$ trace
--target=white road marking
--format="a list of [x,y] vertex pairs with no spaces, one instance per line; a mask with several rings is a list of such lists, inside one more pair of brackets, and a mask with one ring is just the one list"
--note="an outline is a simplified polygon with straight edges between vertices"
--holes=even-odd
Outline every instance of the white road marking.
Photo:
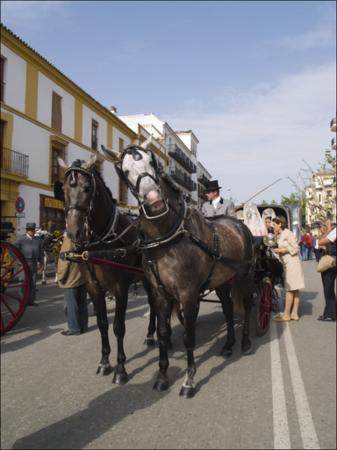
[[291,449],[289,430],[285,394],[282,371],[279,343],[279,339],[276,327],[273,322],[270,327],[270,340],[271,362],[272,392],[273,414],[274,445],[274,449]]
[[284,336],[289,367],[293,391],[294,393],[296,407],[303,445],[303,449],[320,449],[318,439],[313,420],[300,369],[290,329],[289,323],[285,323]]

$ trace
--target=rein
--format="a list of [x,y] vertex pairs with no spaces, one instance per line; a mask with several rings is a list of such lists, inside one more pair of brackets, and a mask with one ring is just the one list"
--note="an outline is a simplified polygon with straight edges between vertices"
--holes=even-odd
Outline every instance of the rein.
[[[119,234],[116,233],[116,228],[120,214],[120,213],[116,205],[116,201],[113,198],[113,212],[108,224],[104,231],[99,236],[90,226],[90,217],[92,214],[94,207],[93,203],[97,192],[97,184],[94,171],[89,171],[81,167],[72,166],[64,173],[66,178],[69,174],[74,178],[74,173],[76,172],[81,173],[91,178],[90,189],[90,204],[86,207],[81,207],[80,205],[76,204],[65,207],[65,215],[72,209],[79,211],[83,211],[85,214],[85,222],[84,224],[88,240],[82,242],[81,246],[88,248],[102,244],[110,244],[118,241],[133,227],[138,224],[139,220],[137,219],[134,221],[125,229]],[[92,241],[91,237],[95,238]]]

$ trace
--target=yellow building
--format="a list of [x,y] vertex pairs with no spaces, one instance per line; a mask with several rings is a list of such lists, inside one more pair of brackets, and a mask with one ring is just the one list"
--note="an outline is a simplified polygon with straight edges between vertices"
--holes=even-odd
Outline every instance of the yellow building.
[[[101,145],[114,150],[121,150],[131,143],[138,143],[146,139],[146,131],[134,132],[110,110],[98,102],[7,28],[1,25],[1,212],[2,220],[10,221],[19,232],[23,231],[26,222],[35,222],[39,225],[55,224],[60,228],[63,224],[63,203],[55,199],[54,190],[58,188],[63,179],[63,173],[57,163],[57,156],[62,157],[69,165],[77,158],[86,160],[96,152],[99,156],[99,166],[106,183],[121,206],[129,209],[135,207],[135,202],[117,176],[112,163],[106,160],[100,152]],[[167,156],[158,148],[156,154],[166,162]]]

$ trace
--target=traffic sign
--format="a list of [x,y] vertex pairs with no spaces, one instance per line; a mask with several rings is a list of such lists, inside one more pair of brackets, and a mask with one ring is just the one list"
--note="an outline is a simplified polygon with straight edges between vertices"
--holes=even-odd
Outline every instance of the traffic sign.
[[24,211],[25,207],[25,202],[23,198],[21,197],[17,197],[15,204],[16,210],[18,213],[22,213]]

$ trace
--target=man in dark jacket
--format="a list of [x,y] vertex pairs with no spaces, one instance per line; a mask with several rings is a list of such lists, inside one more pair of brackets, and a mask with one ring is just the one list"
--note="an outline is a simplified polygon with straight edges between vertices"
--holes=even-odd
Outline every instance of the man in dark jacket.
[[210,218],[214,218],[220,216],[231,216],[235,217],[235,208],[234,203],[230,200],[226,200],[221,197],[219,192],[221,188],[218,184],[218,180],[213,180],[208,182],[205,191],[208,201],[203,204],[202,209],[202,213],[205,217]]
[[14,243],[14,244],[21,252],[24,256],[26,260],[30,270],[31,280],[31,285],[30,292],[28,300],[27,305],[32,306],[37,306],[37,303],[35,303],[36,295],[36,285],[37,275],[38,269],[42,266],[43,262],[43,255],[42,242],[40,238],[34,235],[35,234],[36,224],[34,223],[26,223],[26,234],[19,237]]

